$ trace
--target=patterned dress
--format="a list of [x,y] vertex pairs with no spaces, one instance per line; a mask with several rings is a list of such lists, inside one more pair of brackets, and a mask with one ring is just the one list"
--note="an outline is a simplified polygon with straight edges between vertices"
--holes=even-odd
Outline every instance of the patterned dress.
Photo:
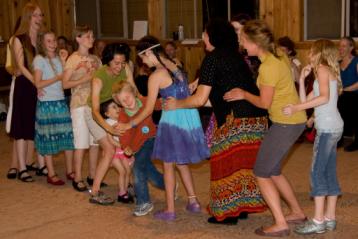
[[[159,159],[165,162],[172,162],[178,164],[182,164],[197,163],[209,157],[209,150],[206,143],[199,115],[197,109],[175,109],[177,110],[163,111],[158,127],[152,158]],[[185,76],[181,71],[177,71],[174,75],[172,84],[166,88],[160,90],[160,94],[164,100],[169,97],[173,97],[177,99],[184,99],[190,95],[187,80]]]
[[264,135],[267,129],[267,113],[246,101],[241,101],[227,102],[223,100],[223,95],[228,91],[236,87],[241,88],[255,94],[259,93],[251,72],[244,59],[238,52],[225,50],[216,49],[207,55],[202,64],[199,84],[205,85],[211,87],[209,98],[213,107],[214,116],[212,116],[206,134],[210,148],[211,157],[210,162],[211,172],[210,199],[208,207],[209,214],[213,216],[219,221],[223,220],[228,217],[234,217],[239,216],[241,212],[247,212],[251,213],[264,211],[266,206],[259,189],[254,175],[252,169],[255,163],[257,153]]

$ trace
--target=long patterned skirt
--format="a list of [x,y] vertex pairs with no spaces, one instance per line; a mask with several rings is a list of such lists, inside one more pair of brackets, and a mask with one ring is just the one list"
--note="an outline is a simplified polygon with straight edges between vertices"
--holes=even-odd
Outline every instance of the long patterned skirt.
[[228,217],[236,217],[242,212],[247,212],[252,213],[261,212],[266,209],[266,205],[256,182],[252,169],[255,163],[257,153],[264,135],[267,129],[268,123],[267,117],[243,118],[235,118],[231,115],[228,115],[225,124],[218,128],[215,121],[211,144],[211,160],[210,158],[211,170],[210,201],[208,206],[208,210],[210,214],[220,221]]
[[66,100],[58,100],[56,101],[38,101],[36,110],[35,133],[35,146],[37,151],[42,155],[51,155],[56,154],[61,151],[74,149],[73,137],[72,122],[70,115],[69,109],[67,105]]

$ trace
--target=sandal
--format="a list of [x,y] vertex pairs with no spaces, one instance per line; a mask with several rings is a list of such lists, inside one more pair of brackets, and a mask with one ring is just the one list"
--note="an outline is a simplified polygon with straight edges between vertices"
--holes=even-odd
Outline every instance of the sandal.
[[37,171],[39,169],[34,162],[29,165],[26,165],[26,169],[29,171]]
[[48,176],[48,173],[46,165],[42,167],[38,169],[37,168],[36,175],[39,176]]
[[[31,175],[30,176],[27,169],[20,171],[18,175],[18,179],[22,181],[23,182],[32,182],[34,181]],[[23,174],[27,174],[27,176],[22,177]]]
[[73,172],[69,172],[71,173],[67,173],[66,176],[67,180],[73,181],[75,178],[75,173]]
[[8,170],[7,177],[9,179],[16,179],[18,170],[16,169],[18,168],[11,168]]
[[82,180],[78,182],[77,183],[74,179],[72,182],[72,184],[73,188],[79,192],[82,192],[87,190],[87,186],[85,185],[83,180]]
[[[65,182],[59,178],[58,177],[58,176],[59,175],[55,174],[52,176],[47,176],[47,183],[57,186],[60,186],[65,184]],[[57,177],[59,179],[55,181],[54,178]]]

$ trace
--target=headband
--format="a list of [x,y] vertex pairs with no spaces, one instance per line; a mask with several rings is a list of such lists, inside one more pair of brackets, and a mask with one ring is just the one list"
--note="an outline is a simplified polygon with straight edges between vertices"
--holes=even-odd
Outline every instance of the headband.
[[158,43],[158,44],[152,46],[141,51],[137,54],[138,56],[149,50],[153,49],[161,45],[161,44]]

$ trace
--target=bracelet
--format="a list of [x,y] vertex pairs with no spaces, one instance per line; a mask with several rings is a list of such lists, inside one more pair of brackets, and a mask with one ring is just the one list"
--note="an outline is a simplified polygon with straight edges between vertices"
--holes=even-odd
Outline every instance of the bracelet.
[[138,126],[132,121],[130,121],[131,128],[136,128]]

